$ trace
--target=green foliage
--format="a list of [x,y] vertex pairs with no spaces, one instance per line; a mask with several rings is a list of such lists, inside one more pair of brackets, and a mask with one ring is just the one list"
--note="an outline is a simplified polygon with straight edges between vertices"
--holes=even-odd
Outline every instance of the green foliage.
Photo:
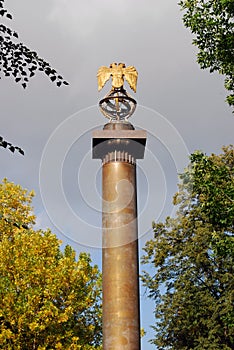
[[234,296],[234,196],[234,146],[224,147],[222,154],[207,156],[200,152],[196,152],[191,155],[191,164],[181,176],[179,191],[174,197],[174,204],[178,206],[178,211],[175,218],[168,217],[164,223],[154,223],[154,238],[146,243],[145,250],[146,254],[143,258],[143,263],[154,267],[154,274],[144,273],[142,277],[143,282],[149,291],[149,296],[155,300],[155,338],[151,341],[161,349],[173,349],[184,350],[195,349],[226,350],[234,348],[234,312],[233,308]]
[[[30,78],[34,77],[37,70],[44,72],[50,79],[53,83],[54,81],[59,88],[63,84],[68,85],[68,83],[64,80],[62,76],[57,73],[55,69],[51,68],[50,64],[38,56],[36,52],[32,51],[23,44],[18,42],[18,34],[5,25],[0,24],[0,75],[3,74],[7,77],[13,77],[16,83],[20,83],[24,89],[26,88]],[[12,15],[5,9],[4,4],[4,0],[0,0],[0,16],[5,17],[10,20],[12,19]]]
[[183,20],[186,27],[188,27],[195,36],[193,43],[198,47],[199,51],[197,57],[198,62],[202,69],[209,68],[211,72],[217,71],[225,76],[225,87],[232,93],[226,98],[229,105],[234,106],[234,24],[233,20],[234,12],[234,7],[233,0],[183,0],[178,3],[183,11],[184,10]]
[[0,337],[1,349],[21,350],[36,349],[68,349],[87,350],[100,349],[101,337],[101,311],[100,304],[101,284],[100,275],[97,266],[92,266],[89,255],[82,253],[76,262],[74,250],[68,245],[62,253],[59,246],[61,242],[50,231],[32,230],[35,218],[32,212],[31,203],[33,195],[19,186],[4,180],[0,187],[0,279]]

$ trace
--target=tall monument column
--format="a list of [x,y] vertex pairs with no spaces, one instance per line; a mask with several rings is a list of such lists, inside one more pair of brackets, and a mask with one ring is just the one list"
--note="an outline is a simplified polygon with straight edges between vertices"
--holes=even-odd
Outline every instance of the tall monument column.
[[136,159],[144,158],[144,151],[146,140],[146,132],[142,130],[135,130],[133,126],[128,119],[135,109],[136,102],[123,88],[124,76],[134,91],[136,91],[137,73],[134,67],[127,67],[123,64],[111,64],[110,68],[101,67],[98,72],[98,84],[100,90],[111,75],[112,77],[112,90],[99,103],[102,112],[109,120],[102,130],[93,131],[93,159],[102,159],[102,195],[103,205],[102,210],[103,214],[102,221],[103,228],[102,247],[103,299],[103,350],[140,350],[140,319],[139,296],[138,249],[137,210],[136,171]]

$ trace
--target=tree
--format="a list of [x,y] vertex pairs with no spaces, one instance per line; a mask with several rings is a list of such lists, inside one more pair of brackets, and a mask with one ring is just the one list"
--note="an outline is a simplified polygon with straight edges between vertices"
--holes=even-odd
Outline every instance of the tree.
[[4,140],[2,136],[0,136],[0,147],[7,148],[13,153],[14,153],[16,149],[20,154],[24,155],[24,152],[20,147],[16,146],[13,145],[5,140]]
[[[43,59],[38,56],[36,52],[31,50],[23,44],[18,42],[18,33],[14,31],[8,27],[0,23],[0,75],[3,74],[7,77],[12,76],[17,83],[21,83],[22,87],[26,89],[29,79],[32,78],[37,70],[44,72],[51,80],[51,81],[56,83],[59,88],[63,84],[68,85],[68,83],[64,80],[62,76],[58,74],[56,70],[50,66],[50,64]],[[4,6],[4,0],[0,0],[0,15],[5,17],[10,20],[12,19],[12,16],[7,10]]]
[[197,46],[199,50],[197,57],[197,61],[202,69],[210,68],[210,72],[218,71],[221,74],[225,76],[225,88],[232,93],[227,97],[227,101],[232,107],[234,104],[234,24],[233,20],[234,12],[233,0],[183,0],[178,3],[183,11],[184,9],[183,21],[186,27],[190,28],[191,32],[196,36],[192,43]]
[[31,205],[33,193],[25,190],[19,186],[4,180],[0,187],[0,277],[0,298],[1,302],[0,313],[0,337],[1,349],[26,349],[80,349],[85,350],[100,349],[101,337],[100,284],[100,275],[97,266],[92,266],[90,258],[86,253],[82,253],[76,262],[74,250],[68,245],[62,253],[59,247],[61,243],[50,230],[42,231],[32,229],[35,219]]
[[[53,83],[54,81],[59,88],[63,84],[68,85],[61,75],[59,75],[55,69],[50,66],[50,64],[38,56],[36,52],[31,50],[23,44],[16,42],[18,39],[18,33],[3,24],[0,24],[0,80],[2,74],[6,77],[13,77],[16,83],[21,83],[22,87],[26,88],[30,78],[34,77],[37,70],[44,72],[51,80]],[[23,150],[17,146],[14,146],[5,140],[0,135],[0,147],[8,148],[9,150],[13,152],[17,149],[21,154],[25,154]],[[4,0],[0,0],[0,16],[4,17],[11,20],[12,16],[4,6]]]
[[234,312],[233,308],[234,294],[234,165],[234,146],[224,147],[222,154],[208,156],[200,152],[196,152],[191,155],[191,164],[181,176],[179,191],[174,197],[174,204],[178,206],[178,211],[175,218],[168,217],[164,223],[154,223],[154,238],[146,243],[143,264],[149,264],[154,270],[153,276],[145,272],[142,277],[144,284],[149,289],[149,296],[155,300],[155,337],[152,341],[159,349],[198,350],[210,349],[215,350],[234,349]]

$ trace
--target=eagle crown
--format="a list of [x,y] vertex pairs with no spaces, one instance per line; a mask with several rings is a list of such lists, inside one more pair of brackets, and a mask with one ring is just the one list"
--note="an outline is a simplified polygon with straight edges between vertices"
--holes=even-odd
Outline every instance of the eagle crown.
[[97,76],[98,80],[98,91],[100,91],[108,80],[112,77],[112,89],[114,90],[122,88],[124,84],[124,76],[133,91],[136,92],[137,79],[138,75],[137,71],[136,71],[135,67],[131,66],[125,67],[127,66],[123,63],[111,63],[109,67],[103,66],[99,68]]

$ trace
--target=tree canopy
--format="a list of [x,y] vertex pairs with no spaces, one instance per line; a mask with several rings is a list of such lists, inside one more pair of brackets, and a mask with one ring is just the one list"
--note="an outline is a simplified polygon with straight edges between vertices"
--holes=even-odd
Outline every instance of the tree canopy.
[[184,9],[183,21],[186,27],[188,27],[195,36],[193,43],[198,47],[199,51],[197,56],[197,60],[203,70],[204,69],[209,68],[211,72],[217,71],[225,76],[225,88],[232,93],[226,98],[229,105],[234,106],[234,24],[233,20],[234,14],[234,9],[233,0],[183,0],[178,3],[183,11]]
[[155,300],[155,338],[151,341],[161,349],[173,349],[184,350],[195,349],[226,350],[234,348],[234,311],[233,307],[234,295],[234,166],[234,146],[224,148],[222,154],[208,156],[200,152],[196,152],[191,155],[191,164],[182,175],[178,193],[174,197],[174,204],[178,206],[178,211],[175,218],[168,217],[164,223],[154,223],[154,238],[146,243],[143,263],[151,265],[152,275],[145,272],[142,277],[144,284],[148,288],[149,296]]
[[[51,67],[51,65],[43,59],[38,56],[38,54],[30,49],[18,40],[19,36],[17,32],[14,31],[10,28],[4,24],[0,24],[0,79],[2,74],[6,77],[13,77],[16,83],[20,83],[24,89],[26,88],[30,78],[32,78],[38,70],[44,72],[50,79],[53,83],[54,81],[59,88],[63,84],[68,85],[61,75],[59,75],[55,69]],[[4,6],[4,0],[0,0],[0,15],[5,18],[11,20],[12,16]]]
[[63,253],[60,249],[61,243],[51,231],[33,230],[35,219],[31,205],[33,192],[29,192],[14,184],[4,180],[0,187],[0,314],[0,337],[1,349],[21,350],[36,349],[40,350],[51,349],[68,349],[87,350],[100,349],[101,337],[101,310],[100,306],[101,284],[100,275],[97,266],[92,266],[89,255],[82,253],[76,261],[74,249],[67,245]]

